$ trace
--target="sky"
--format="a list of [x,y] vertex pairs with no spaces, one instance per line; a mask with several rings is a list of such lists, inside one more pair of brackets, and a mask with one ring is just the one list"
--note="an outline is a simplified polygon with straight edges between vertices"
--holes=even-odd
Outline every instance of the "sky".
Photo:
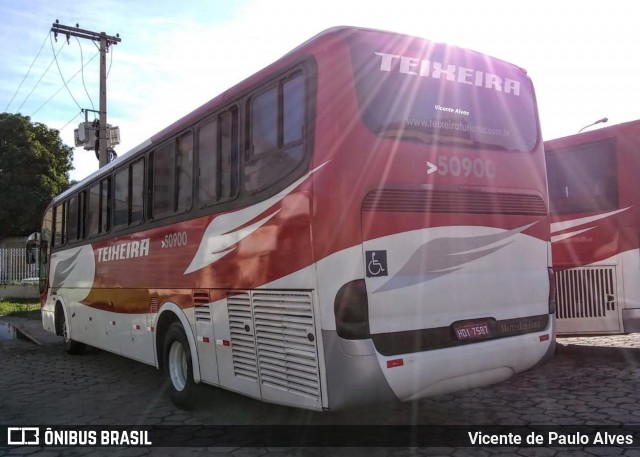
[[[399,32],[478,51],[523,67],[532,79],[536,91],[543,139],[547,140],[571,134],[605,116],[609,121],[589,129],[640,119],[640,55],[636,49],[640,41],[640,2],[629,0],[333,0],[189,0],[172,1],[104,0],[92,3],[85,0],[0,0],[0,112],[19,113],[59,131],[65,145],[74,146],[74,130],[84,119],[81,109],[99,110],[99,63],[97,46],[89,40],[59,37],[57,43],[49,29],[57,19],[61,24],[121,37],[121,42],[111,47],[107,59],[108,123],[120,128],[121,143],[115,148],[120,156],[183,116],[275,60],[319,32],[336,25],[351,25]],[[76,147],[71,179],[80,180],[99,169],[95,153]]]

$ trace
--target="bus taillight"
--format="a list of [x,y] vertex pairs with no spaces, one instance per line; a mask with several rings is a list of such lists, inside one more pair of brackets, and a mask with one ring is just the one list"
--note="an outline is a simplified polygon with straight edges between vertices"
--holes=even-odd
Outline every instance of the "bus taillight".
[[343,338],[353,340],[370,338],[368,303],[366,285],[364,279],[360,279],[348,283],[342,286],[336,295],[334,303],[334,310],[336,322],[336,329],[339,336]]

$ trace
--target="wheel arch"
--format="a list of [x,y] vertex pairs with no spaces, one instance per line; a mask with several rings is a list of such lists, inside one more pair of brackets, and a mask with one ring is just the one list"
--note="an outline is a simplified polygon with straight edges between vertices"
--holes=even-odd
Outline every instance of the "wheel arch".
[[73,330],[72,331],[71,321],[69,318],[67,307],[64,302],[62,298],[57,298],[55,302],[54,312],[55,334],[62,337],[62,325],[66,319],[67,323],[68,321],[67,330],[69,337],[71,337]]
[[164,339],[169,328],[174,322],[179,322],[182,326],[188,341],[190,350],[193,370],[193,379],[197,384],[201,380],[198,355],[197,350],[195,337],[192,328],[186,315],[182,309],[175,303],[169,302],[164,304],[158,312],[155,324],[155,342],[154,346],[157,368],[163,371],[163,357]]

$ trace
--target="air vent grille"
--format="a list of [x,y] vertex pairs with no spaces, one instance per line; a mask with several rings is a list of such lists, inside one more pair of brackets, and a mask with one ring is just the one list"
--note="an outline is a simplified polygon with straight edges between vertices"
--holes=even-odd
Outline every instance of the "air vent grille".
[[453,213],[524,215],[546,216],[547,212],[546,205],[540,196],[528,194],[502,193],[462,190],[461,191],[383,189],[370,192],[363,201],[362,210],[367,211]]
[[320,398],[320,387],[311,298],[309,294],[281,293],[254,293],[253,299],[260,378],[262,384],[315,399]]
[[228,297],[228,308],[234,375],[257,381],[258,376],[256,350],[251,304],[251,298],[248,292]]

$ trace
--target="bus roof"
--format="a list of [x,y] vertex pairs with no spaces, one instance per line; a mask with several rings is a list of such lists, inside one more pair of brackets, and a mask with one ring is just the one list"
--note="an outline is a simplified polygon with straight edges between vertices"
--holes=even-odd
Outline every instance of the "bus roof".
[[[309,54],[315,50],[325,47],[333,41],[340,41],[351,35],[358,33],[370,33],[390,35],[418,40],[431,41],[427,39],[395,32],[352,26],[337,26],[325,30],[313,36],[272,63],[233,86],[184,116],[125,153],[112,162],[91,174],[53,199],[52,204],[58,202],[100,176],[107,175],[133,157],[137,153],[162,142],[183,130],[197,121],[213,113],[228,101],[237,99],[250,90],[259,82],[285,68]],[[472,50],[430,41],[434,43],[444,45],[450,48],[463,50],[471,53],[482,54]],[[526,76],[526,70],[510,63],[497,58],[491,57],[495,61],[504,63],[519,68]]]
[[636,130],[640,136],[640,120],[635,120],[633,121],[617,124],[585,132],[578,133],[567,136],[545,141],[544,145],[547,152],[558,149],[562,149],[572,145],[584,143],[612,137],[621,133],[632,130]]

